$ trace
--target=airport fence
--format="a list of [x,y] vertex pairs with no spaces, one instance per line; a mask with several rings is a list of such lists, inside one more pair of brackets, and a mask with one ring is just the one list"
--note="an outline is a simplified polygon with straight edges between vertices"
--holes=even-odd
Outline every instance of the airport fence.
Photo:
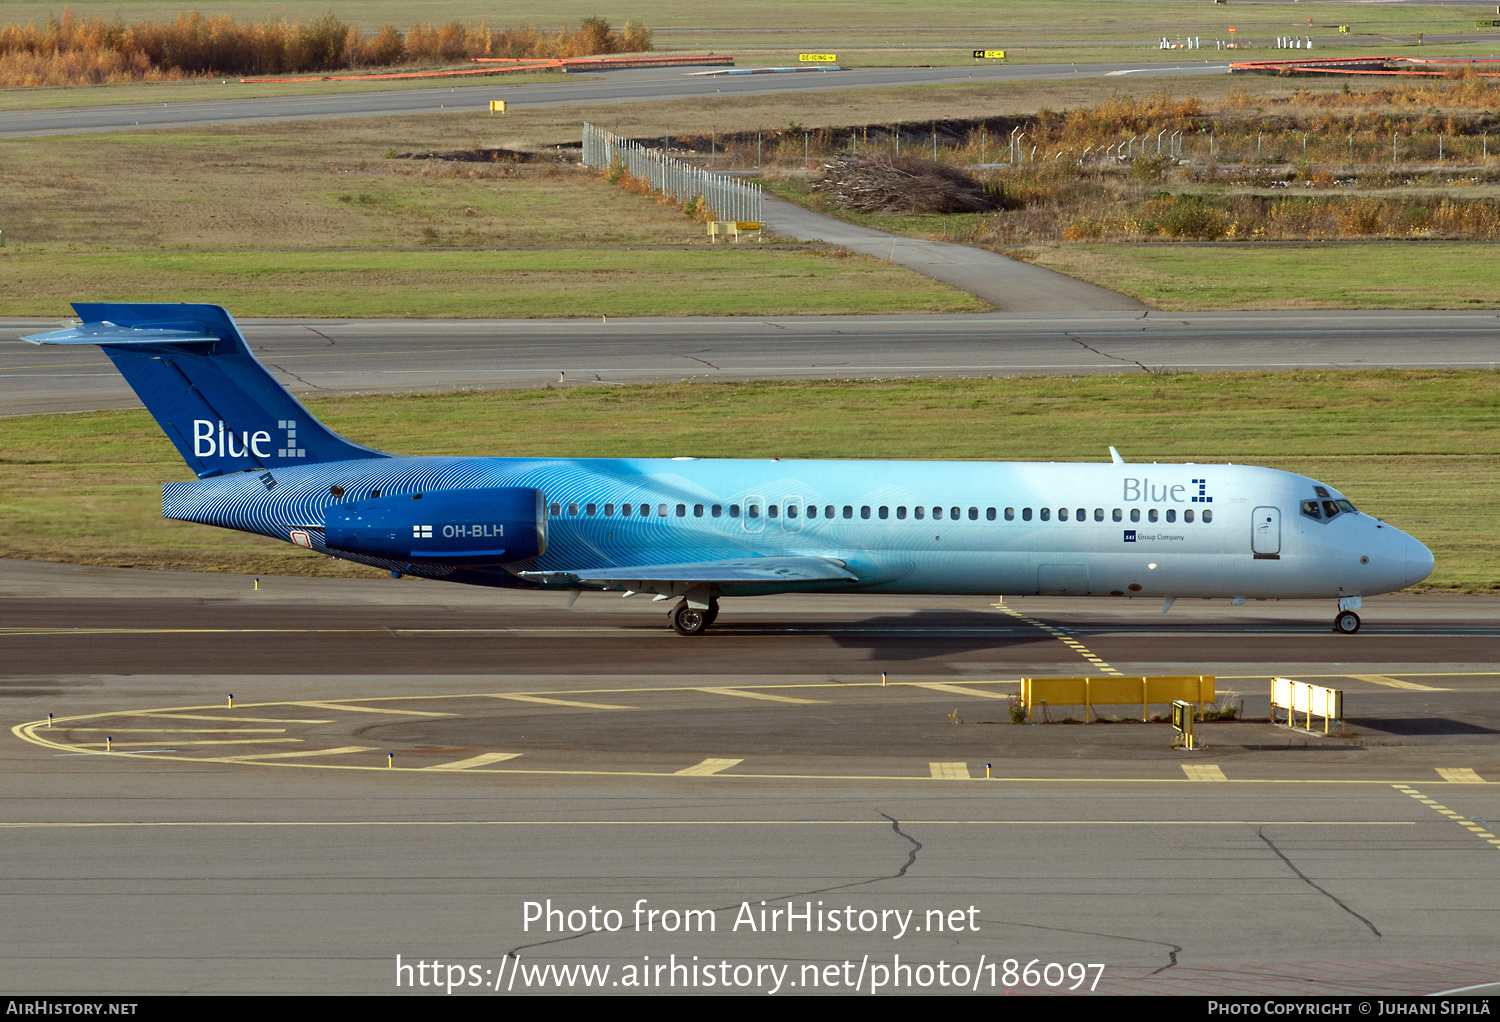
[[617,164],[633,176],[646,181],[655,189],[686,205],[698,197],[718,221],[763,222],[761,186],[731,176],[707,171],[590,124],[584,124],[582,137],[583,163],[604,173]]

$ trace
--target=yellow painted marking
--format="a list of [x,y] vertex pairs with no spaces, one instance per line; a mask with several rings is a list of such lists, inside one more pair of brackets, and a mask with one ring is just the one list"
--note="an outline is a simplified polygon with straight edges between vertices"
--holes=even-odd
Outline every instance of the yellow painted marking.
[[286,728],[222,728],[218,729],[196,728],[84,728],[68,726],[58,729],[70,732],[89,733],[93,732],[118,734],[123,733],[184,734],[240,734],[285,733]]
[[931,778],[953,780],[971,778],[967,762],[929,762]]
[[397,710],[356,705],[326,702],[291,702],[283,705],[288,705],[343,712],[408,716],[441,717],[455,716],[455,713],[408,710]]
[[1449,768],[1437,767],[1436,770],[1444,781],[1452,783],[1488,783],[1471,768]]
[[962,685],[931,682],[933,683],[914,683],[915,687],[919,687],[930,690],[962,695],[994,699],[1009,700],[1011,696],[1005,693],[988,692],[971,689]]
[[[1462,815],[1455,812],[1426,798],[1418,790],[1402,785],[1392,785],[1399,791],[1441,813],[1451,820],[1495,846],[1500,846],[1500,840],[1495,839],[1491,834]],[[1444,768],[1437,768],[1441,774]]]
[[1005,605],[1002,601],[991,605],[1003,613],[1048,633],[1101,668],[1107,674],[1122,676],[1122,672],[1114,668],[1103,659],[1098,657],[1082,643],[1058,629],[1023,614]]
[[[887,821],[782,819],[772,820],[469,820],[254,821],[129,821],[83,822],[33,821],[0,822],[0,829],[80,829],[149,827],[164,828],[202,827],[206,828],[353,827],[575,827],[583,826],[632,827],[736,826],[889,827]],[[1222,826],[1342,826],[1356,827],[1413,826],[1413,821],[1401,821],[1201,820],[909,820],[902,823],[927,826]]]
[[708,758],[693,766],[675,772],[675,776],[707,776],[717,774],[742,762],[742,759],[717,758]]
[[1381,686],[1398,689],[1426,691],[1450,691],[1449,689],[1439,688],[1401,680],[1381,675],[1348,675],[1347,677]]
[[583,708],[610,710],[626,710],[637,709],[632,706],[575,701],[558,699],[539,696],[514,694],[491,694],[492,698],[502,699],[533,703]]
[[375,747],[353,746],[329,749],[296,751],[292,752],[258,754],[219,758],[218,762],[242,762],[341,755],[373,751]]
[[[285,743],[301,743],[304,739],[296,738],[271,738],[268,739],[218,740],[199,740],[179,741],[175,739],[164,739],[153,742],[112,742],[114,748],[161,746],[165,742],[178,746],[233,745]],[[105,748],[105,742],[93,742],[91,743],[78,743],[79,748]]]
[[726,687],[704,687],[697,690],[711,694],[785,703],[790,704],[819,705],[826,704],[826,701],[775,695],[757,691]]
[[114,715],[184,720],[264,723],[325,724],[336,722],[332,720],[295,718],[297,719],[197,715],[180,713],[124,712]]
[[436,765],[424,768],[428,770],[445,771],[459,771],[518,758],[522,753],[485,753],[461,760]]
[[1227,781],[1228,779],[1224,774],[1219,766],[1215,764],[1183,764],[1182,768],[1188,779],[1194,781]]

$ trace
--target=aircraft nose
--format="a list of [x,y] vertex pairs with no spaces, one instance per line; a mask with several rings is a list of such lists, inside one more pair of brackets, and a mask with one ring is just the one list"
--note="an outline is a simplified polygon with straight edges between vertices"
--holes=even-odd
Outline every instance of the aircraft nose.
[[1425,579],[1432,573],[1435,563],[1434,555],[1425,545],[1408,535],[1405,539],[1405,557],[1406,571],[1405,586],[1413,585]]

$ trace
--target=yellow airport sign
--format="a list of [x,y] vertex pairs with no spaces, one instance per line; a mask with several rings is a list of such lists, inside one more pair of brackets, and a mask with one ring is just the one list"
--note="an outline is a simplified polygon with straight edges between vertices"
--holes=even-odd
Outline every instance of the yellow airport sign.
[[506,101],[502,100],[493,100],[489,102],[489,108],[491,113],[506,111]]
[[804,62],[835,62],[837,58],[835,54],[817,54],[805,53],[799,55],[799,61]]
[[1005,50],[974,50],[972,56],[976,59],[1004,59],[1006,55]]

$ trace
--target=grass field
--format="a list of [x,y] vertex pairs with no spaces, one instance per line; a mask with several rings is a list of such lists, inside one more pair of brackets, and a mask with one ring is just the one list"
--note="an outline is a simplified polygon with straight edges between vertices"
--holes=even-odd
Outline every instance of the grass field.
[[1132,296],[1163,310],[1396,308],[1413,309],[1479,309],[1500,307],[1500,245],[1476,243],[1376,242],[1372,243],[1262,247],[1232,243],[1201,245],[1174,243],[1114,245],[1051,245],[1012,250],[1007,253]]
[[672,208],[610,186],[593,173],[563,164],[446,164],[386,158],[391,152],[491,145],[511,140],[418,121],[416,125],[373,125],[340,121],[212,130],[0,141],[0,217],[7,243],[0,251],[0,315],[66,315],[67,303],[83,295],[118,300],[213,300],[243,315],[529,317],[594,315],[748,315],[985,310],[983,303],[922,276],[866,257],[842,257],[806,247],[709,246],[704,227]]
[[[1426,588],[1500,591],[1500,552],[1491,541],[1500,526],[1500,506],[1487,496],[1500,490],[1500,376],[1493,372],[1363,371],[1310,373],[1137,375],[868,383],[681,384],[334,398],[309,403],[314,414],[352,439],[397,453],[465,455],[779,457],[1104,461],[1110,443],[1132,461],[1248,462],[1306,473],[1341,488],[1360,508],[1418,536],[1434,550],[1438,565]],[[0,556],[113,565],[306,574],[368,573],[284,544],[160,518],[160,483],[193,478],[144,410],[0,419]]]
[[964,293],[874,259],[825,253],[760,250],[747,245],[685,250],[441,251],[344,252],[340,251],[116,253],[94,255],[0,256],[0,269],[10,280],[0,296],[0,315],[68,315],[68,301],[84,294],[97,301],[213,301],[241,316],[488,318],[536,318],[586,316],[742,316],[987,311],[988,306]]

